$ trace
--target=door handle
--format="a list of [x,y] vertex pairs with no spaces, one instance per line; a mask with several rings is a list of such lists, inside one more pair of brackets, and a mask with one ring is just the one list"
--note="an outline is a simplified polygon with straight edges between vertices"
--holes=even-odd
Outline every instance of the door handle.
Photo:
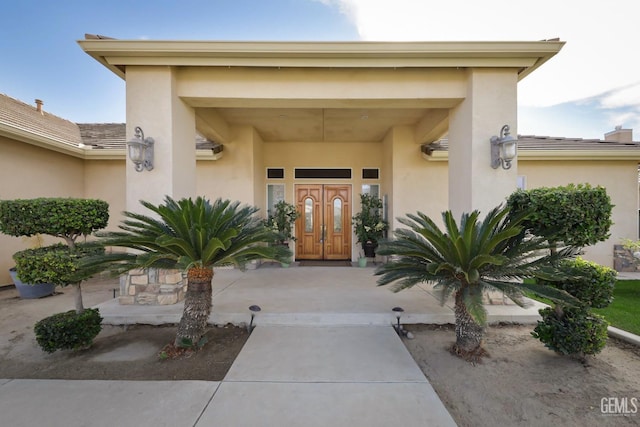
[[321,228],[321,236],[320,243],[323,243],[325,241],[326,235],[326,225],[322,225]]

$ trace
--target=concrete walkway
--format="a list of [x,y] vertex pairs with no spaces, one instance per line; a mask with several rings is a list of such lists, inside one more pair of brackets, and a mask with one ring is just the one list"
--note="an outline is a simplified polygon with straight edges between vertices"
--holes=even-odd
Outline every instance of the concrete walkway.
[[[250,318],[249,306],[255,304],[262,308],[254,320],[257,326],[222,382],[182,381],[169,382],[22,380],[0,380],[0,423],[11,427],[44,425],[52,427],[87,426],[239,426],[406,426],[455,426],[453,420],[391,326],[396,319],[391,309],[397,306],[403,307],[402,323],[454,323],[451,304],[440,305],[436,294],[426,285],[394,293],[387,287],[376,287],[372,268],[328,267],[297,267],[288,269],[264,268],[243,273],[236,270],[218,270],[214,278],[214,306],[211,323],[248,323]],[[146,323],[157,324],[178,322],[183,304],[162,307],[121,306],[112,300],[98,305],[106,323],[117,324]],[[490,305],[490,321],[536,322],[537,305],[525,310],[513,305]]]
[[[213,312],[210,319],[211,324],[240,324],[250,322],[251,315],[248,306],[259,305],[262,309],[255,317],[255,325],[306,325],[310,326],[329,325],[389,325],[396,320],[392,307],[403,307],[402,324],[439,324],[454,323],[453,300],[441,306],[438,292],[433,290],[431,285],[423,284],[394,293],[391,285],[377,287],[373,268],[331,267],[298,267],[286,268],[274,267],[241,272],[233,269],[218,269],[213,280]],[[105,324],[133,324],[137,323],[156,324],[177,323],[182,315],[183,303],[167,306],[142,306],[120,305],[115,299],[98,305]],[[535,323],[539,319],[538,310],[544,305],[529,299],[530,307],[523,309],[509,301],[498,298],[499,304],[487,306],[489,322]]]

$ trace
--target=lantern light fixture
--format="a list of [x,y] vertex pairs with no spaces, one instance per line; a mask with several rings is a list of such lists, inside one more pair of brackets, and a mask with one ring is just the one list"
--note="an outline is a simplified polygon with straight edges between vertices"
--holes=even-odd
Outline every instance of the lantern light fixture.
[[145,138],[144,133],[141,127],[137,126],[135,130],[134,138],[133,138],[127,142],[128,154],[130,159],[134,164],[135,170],[138,172],[145,170],[151,171],[154,167],[153,163],[154,153],[154,140],[150,137]]
[[496,169],[501,165],[503,169],[507,170],[511,168],[513,159],[517,156],[517,139],[510,135],[510,129],[509,125],[504,125],[501,129],[500,136],[492,136],[490,140],[491,144],[491,164],[492,168]]

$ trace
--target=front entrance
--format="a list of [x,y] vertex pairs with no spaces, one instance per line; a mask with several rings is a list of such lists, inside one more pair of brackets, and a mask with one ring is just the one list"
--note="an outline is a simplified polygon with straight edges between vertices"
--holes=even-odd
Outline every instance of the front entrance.
[[296,259],[303,260],[351,260],[351,186],[342,184],[310,184],[295,185],[296,203],[297,210],[303,214],[296,222]]

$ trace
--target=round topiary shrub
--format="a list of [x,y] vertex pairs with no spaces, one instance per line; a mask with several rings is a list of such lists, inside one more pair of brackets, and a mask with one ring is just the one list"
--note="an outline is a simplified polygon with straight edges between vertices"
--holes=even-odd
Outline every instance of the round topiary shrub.
[[596,354],[602,350],[606,344],[608,323],[602,316],[590,312],[578,307],[565,308],[561,316],[553,308],[549,307],[539,310],[542,320],[538,322],[532,333],[533,337],[539,339],[548,348],[562,355],[576,355],[580,356]]
[[71,350],[78,350],[88,348],[93,344],[93,339],[100,333],[102,319],[98,309],[85,309],[82,313],[78,314],[73,310],[52,315],[37,322],[34,328],[36,339],[39,345],[45,352],[52,353],[58,350],[70,349]]
[[529,190],[519,190],[511,194],[507,203],[513,215],[523,212],[529,212],[528,218],[522,225],[534,235],[545,237],[554,242],[562,242],[566,245],[582,247],[606,240],[610,235],[609,231],[612,224],[611,217],[613,206],[605,188],[600,186],[594,187],[588,184],[571,185],[548,188],[537,188]]
[[79,262],[82,258],[104,254],[104,247],[95,242],[77,244],[71,251],[67,245],[59,244],[38,248],[19,251],[13,256],[18,274],[18,278],[24,282],[33,284],[50,283],[57,285],[64,286],[84,280],[96,272],[79,268]]
[[616,281],[617,272],[611,268],[589,261],[579,258],[562,261],[561,265],[563,271],[567,274],[568,278],[561,281],[549,281],[538,279],[538,283],[556,287],[565,291],[577,298],[584,304],[593,308],[605,308],[613,301],[613,292]]

